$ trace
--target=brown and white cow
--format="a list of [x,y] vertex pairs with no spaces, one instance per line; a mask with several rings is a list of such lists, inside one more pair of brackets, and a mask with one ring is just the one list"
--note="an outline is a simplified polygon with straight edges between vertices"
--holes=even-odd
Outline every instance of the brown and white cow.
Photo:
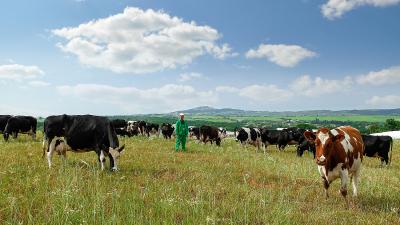
[[344,198],[348,208],[349,204],[347,197],[347,186],[349,175],[352,179],[353,191],[353,196],[357,196],[357,187],[359,180],[362,161],[364,148],[364,144],[360,132],[355,128],[348,126],[343,126],[330,130],[326,128],[320,128],[315,134],[311,131],[305,131],[304,136],[311,142],[315,143],[316,149],[316,162],[318,165],[318,169],[324,183],[326,197],[328,198],[328,189],[332,181],[338,178],[341,178],[341,185],[340,192]]

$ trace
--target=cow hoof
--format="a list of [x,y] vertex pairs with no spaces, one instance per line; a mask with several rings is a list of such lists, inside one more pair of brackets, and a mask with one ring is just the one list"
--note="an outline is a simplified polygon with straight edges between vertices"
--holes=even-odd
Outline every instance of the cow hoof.
[[118,172],[119,171],[118,168],[112,168],[111,171],[114,172]]

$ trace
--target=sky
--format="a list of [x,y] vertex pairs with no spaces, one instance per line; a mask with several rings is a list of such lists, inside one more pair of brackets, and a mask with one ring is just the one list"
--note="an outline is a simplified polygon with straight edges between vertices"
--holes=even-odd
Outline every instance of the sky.
[[0,11],[0,91],[2,98],[0,114],[47,116],[54,114],[77,114],[122,115],[148,113],[162,113],[181,110],[199,106],[226,107],[248,110],[282,111],[400,108],[400,0],[236,0],[201,0],[50,0],[3,1]]

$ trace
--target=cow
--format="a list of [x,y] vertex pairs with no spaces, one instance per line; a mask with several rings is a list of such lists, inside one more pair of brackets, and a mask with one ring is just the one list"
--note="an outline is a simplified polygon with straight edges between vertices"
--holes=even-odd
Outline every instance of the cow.
[[174,128],[172,125],[173,124],[167,123],[163,123],[161,126],[161,132],[164,138],[167,139],[171,139],[171,137],[175,129]]
[[200,140],[200,129],[201,128],[192,126],[190,127],[189,128],[189,137],[192,137],[190,138],[194,137],[198,140]]
[[145,129],[145,130],[147,137],[150,137],[151,133],[153,135],[159,136],[159,124],[151,123],[147,123]]
[[114,128],[117,135],[123,136],[127,135],[129,138],[131,135],[129,131],[128,133],[128,122],[126,120],[120,119],[113,119],[115,120],[111,120],[111,122]]
[[305,139],[304,135],[303,135],[306,130],[301,128],[292,127],[290,128],[286,128],[282,130],[281,131],[278,138],[277,143],[278,141],[278,149],[280,150],[284,150],[287,145],[298,145],[303,142],[304,142]]
[[211,126],[204,125],[199,128],[200,140],[202,142],[205,144],[209,141],[210,141],[212,145],[214,140],[215,141],[217,146],[220,146],[221,140],[226,137],[226,130],[222,128],[213,127]]
[[315,152],[316,152],[315,148],[315,144],[305,139],[301,142],[301,143],[297,145],[297,149],[296,152],[298,157],[301,157],[303,155],[304,151],[308,151],[312,153],[315,160]]
[[137,125],[139,130],[139,133],[143,136],[145,136],[146,132],[147,123],[144,121],[137,121]]
[[364,155],[365,155],[369,157],[373,157],[378,156],[381,160],[382,166],[385,161],[386,165],[390,165],[391,157],[389,158],[389,150],[391,155],[392,153],[393,140],[391,136],[378,136],[366,135],[362,135],[362,137],[365,147]]
[[32,135],[33,140],[34,139],[36,138],[37,120],[37,119],[31,116],[13,116],[8,119],[7,124],[4,129],[3,136],[5,141],[8,141],[10,133],[14,138],[17,138],[19,132],[20,133],[24,133]]
[[130,137],[132,136],[136,136],[141,133],[140,132],[138,121],[128,121],[127,124],[127,132]]
[[258,148],[256,149],[259,150],[261,146],[262,147],[264,151],[264,154],[266,154],[266,148],[264,142],[262,141],[261,134],[261,129],[257,128],[249,128],[243,127],[237,130],[236,131],[236,140],[238,140],[241,144],[241,145],[245,147],[248,144],[250,144]]
[[261,130],[261,137],[262,141],[266,148],[269,145],[278,145],[278,141],[281,131],[277,130],[271,130],[264,128],[262,129]]
[[353,192],[353,196],[357,197],[357,187],[359,180],[364,150],[364,144],[360,132],[355,128],[348,126],[343,126],[330,130],[327,128],[319,128],[316,133],[307,130],[304,134],[305,138],[314,143],[316,147],[316,162],[318,166],[318,170],[321,176],[324,185],[326,198],[328,198],[328,189],[331,183],[337,178],[341,178],[341,183],[340,192],[344,198],[348,209],[349,207],[349,202],[347,198],[347,189],[348,177],[352,178]]
[[47,156],[49,168],[51,167],[52,163],[51,161],[52,155],[55,151],[61,152],[64,157],[66,151],[83,152],[95,151],[98,156],[98,159],[102,170],[104,170],[104,163],[107,155],[109,157],[110,163],[110,169],[113,171],[118,171],[118,159],[125,146],[119,146],[119,141],[114,128],[110,120],[105,117],[89,115],[77,115],[73,116],[65,115],[60,115],[46,118],[46,125],[44,129],[45,137],[49,142]]
[[7,124],[8,120],[13,116],[10,115],[0,115],[0,133],[3,133]]

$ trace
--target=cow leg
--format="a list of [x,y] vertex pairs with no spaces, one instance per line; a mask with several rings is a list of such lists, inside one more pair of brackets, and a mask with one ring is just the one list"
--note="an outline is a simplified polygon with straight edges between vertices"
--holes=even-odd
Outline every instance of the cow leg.
[[265,143],[262,144],[264,154],[266,157],[266,149],[267,147]]
[[[340,172],[341,183],[340,192],[344,198],[345,199],[347,208],[349,208],[349,202],[347,196],[347,191],[348,175],[348,170],[346,169],[342,169]],[[354,178],[353,180],[355,180]]]
[[328,190],[330,185],[326,178],[324,177],[322,177],[323,181],[323,183],[325,191],[325,196],[327,200],[329,197]]
[[42,157],[43,158],[45,157],[45,153],[47,152],[49,144],[47,143],[48,141],[46,136],[43,137],[42,148],[43,152]]
[[358,191],[357,189],[359,181],[360,170],[356,170],[353,174],[352,180],[353,192],[353,197],[357,197],[357,191]]
[[54,154],[55,148],[56,140],[57,139],[53,138],[50,143],[49,146],[47,154],[48,164],[49,168],[51,168],[52,162],[51,163],[53,152]]
[[98,152],[97,150],[98,155],[98,159],[100,164],[101,170],[103,171],[105,167],[104,164],[106,159],[105,158],[104,152],[105,151],[101,150]]
[[18,132],[13,132],[13,137],[15,140],[18,136]]

